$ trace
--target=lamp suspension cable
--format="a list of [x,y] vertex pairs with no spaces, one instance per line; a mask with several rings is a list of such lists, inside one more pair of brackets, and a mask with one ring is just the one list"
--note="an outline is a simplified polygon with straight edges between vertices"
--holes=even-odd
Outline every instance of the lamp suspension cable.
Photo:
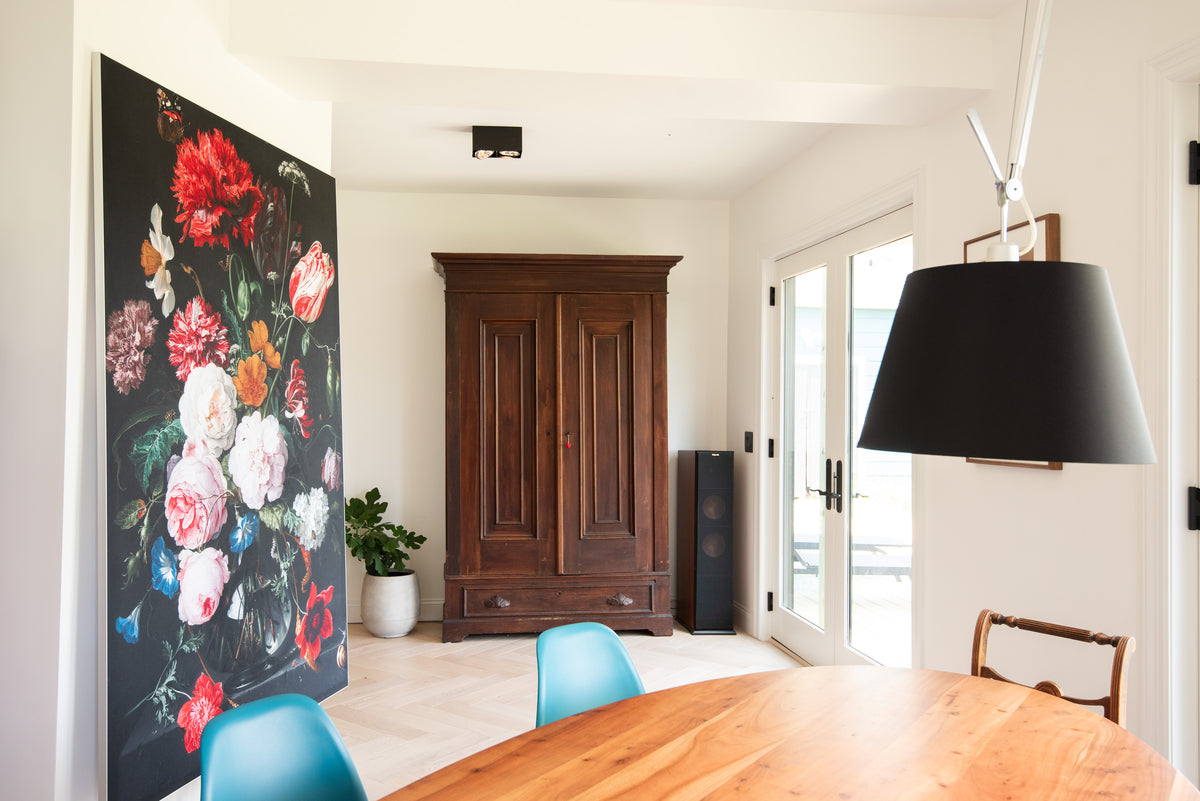
[[[1021,177],[1026,158],[1037,92],[1047,39],[1051,0],[1038,0],[1033,15],[1033,44],[1028,58],[1025,58],[1025,45],[1029,31],[1029,4],[1027,0],[1022,32],[1021,61],[1015,94],[1010,132],[1008,170],[1006,175],[1002,170],[993,152],[976,109],[968,109],[967,117],[993,172],[1001,218],[1000,241],[988,247],[987,261],[1015,261],[1036,247],[1037,231],[1035,219],[1026,197]],[[1020,203],[1030,230],[1030,239],[1023,249],[1008,241],[1009,202]]]

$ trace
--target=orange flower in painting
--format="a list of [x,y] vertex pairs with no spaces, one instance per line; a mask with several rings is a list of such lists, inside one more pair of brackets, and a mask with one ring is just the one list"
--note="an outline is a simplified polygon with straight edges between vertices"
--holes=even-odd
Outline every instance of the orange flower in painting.
[[144,272],[147,277],[154,276],[157,272],[164,264],[164,260],[162,254],[151,244],[149,240],[144,240],[142,244],[140,262]]
[[254,354],[247,359],[239,360],[237,375],[232,378],[239,399],[248,406],[253,407],[259,406],[265,399],[267,394],[267,386],[265,381],[267,372],[267,366],[258,355]]
[[281,367],[281,356],[270,341],[265,322],[259,320],[253,322],[249,331],[249,343],[251,352],[262,353],[266,365],[277,370]]

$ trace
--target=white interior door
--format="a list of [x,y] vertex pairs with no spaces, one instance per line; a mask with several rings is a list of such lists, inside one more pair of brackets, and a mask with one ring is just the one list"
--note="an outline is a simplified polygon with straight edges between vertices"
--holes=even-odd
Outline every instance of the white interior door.
[[773,281],[776,288],[774,374],[768,377],[776,424],[774,458],[769,460],[769,529],[773,534],[773,607],[769,615],[772,637],[813,664],[875,662],[900,666],[911,665],[912,532],[910,455],[861,451],[851,446],[856,443],[903,281],[912,268],[911,207],[907,207],[777,261]]

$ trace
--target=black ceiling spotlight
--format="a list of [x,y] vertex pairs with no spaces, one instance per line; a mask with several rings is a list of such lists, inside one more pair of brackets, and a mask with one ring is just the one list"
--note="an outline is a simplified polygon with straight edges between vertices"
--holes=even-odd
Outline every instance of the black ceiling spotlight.
[[512,159],[521,158],[522,152],[522,128],[511,126],[472,126],[472,154],[476,159],[499,158],[507,158]]

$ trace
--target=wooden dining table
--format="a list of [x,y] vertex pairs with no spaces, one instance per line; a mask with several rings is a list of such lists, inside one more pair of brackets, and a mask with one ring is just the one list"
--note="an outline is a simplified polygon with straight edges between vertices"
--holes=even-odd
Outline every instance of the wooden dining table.
[[691,799],[887,799],[1035,800],[1112,798],[1133,799],[1200,799],[1197,789],[1156,751],[1132,734],[1094,711],[1018,685],[940,671],[860,666],[794,668],[701,682],[630,698],[539,727],[448,766],[386,796],[386,801],[559,799],[659,801]]

